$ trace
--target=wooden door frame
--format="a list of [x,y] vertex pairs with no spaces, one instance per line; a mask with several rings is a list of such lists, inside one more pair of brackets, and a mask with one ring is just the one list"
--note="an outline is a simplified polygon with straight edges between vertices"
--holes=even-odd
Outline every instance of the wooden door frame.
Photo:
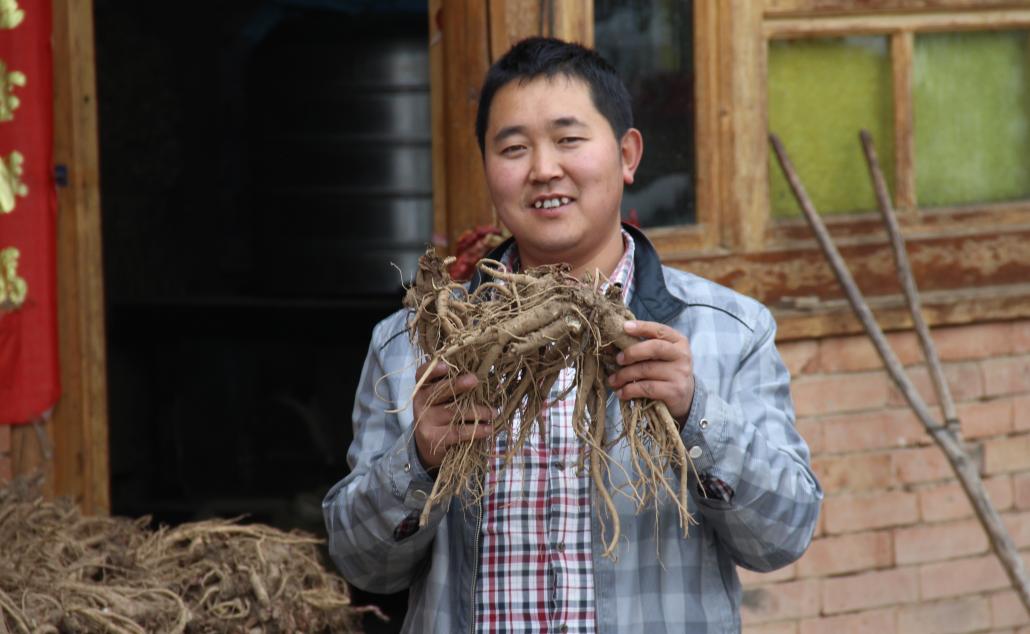
[[59,347],[62,393],[46,426],[47,442],[40,442],[32,425],[17,426],[12,446],[23,449],[15,453],[14,473],[26,474],[41,467],[46,476],[45,493],[50,496],[69,496],[88,514],[106,514],[110,512],[106,359],[100,203],[96,83],[92,0],[52,0],[54,57],[54,163],[67,169],[67,185],[60,186],[57,225],[57,266]]

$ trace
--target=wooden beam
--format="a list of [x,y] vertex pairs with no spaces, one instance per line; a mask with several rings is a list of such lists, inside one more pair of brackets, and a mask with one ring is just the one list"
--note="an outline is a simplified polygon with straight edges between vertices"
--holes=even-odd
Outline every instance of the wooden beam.
[[696,0],[693,4],[694,32],[695,160],[696,226],[664,230],[663,238],[683,237],[689,239],[692,243],[679,245],[672,249],[713,248],[719,243],[719,212],[723,193],[730,185],[723,182],[721,155],[724,138],[728,138],[728,117],[724,115],[720,85],[719,61],[722,57],[719,34],[719,0]]
[[[823,302],[841,297],[841,290],[817,245],[811,239],[791,245],[749,253],[674,253],[662,255],[662,262],[670,266],[686,270],[734,289],[771,306],[779,305],[784,297],[813,297]],[[912,265],[920,288],[930,291],[957,291],[967,288],[1018,284],[1030,279],[1030,226],[1024,226],[964,235],[918,235],[903,229]],[[863,292],[869,296],[884,295],[899,292],[889,244],[885,239],[868,239],[836,241]]]
[[765,0],[765,14],[770,17],[791,16],[798,17],[802,16],[815,17],[828,15],[897,12],[926,11],[941,11],[971,9],[1022,7],[1030,6],[1030,1],[1026,0]]
[[725,0],[720,7],[721,71],[724,78],[721,113],[725,111],[730,129],[722,137],[721,171],[725,176],[721,193],[722,245],[734,251],[753,252],[761,249],[769,216],[767,128],[767,43],[762,34],[762,0]]
[[[1030,318],[1030,284],[1013,285],[920,293],[922,312],[929,326],[933,327],[962,325],[990,321],[1000,321]],[[863,333],[864,329],[845,299],[822,302],[810,309],[790,309],[773,307],[772,311],[777,323],[776,342]],[[912,317],[902,294],[867,298],[878,324],[886,331],[907,330],[912,329]]]
[[490,62],[489,25],[486,4],[479,0],[457,0],[445,3],[441,17],[442,24],[444,92],[443,101],[443,135],[446,149],[445,164],[447,230],[449,249],[453,250],[461,233],[470,228],[495,222],[493,209],[483,172],[482,161],[475,133],[475,120],[481,86]]
[[819,19],[803,18],[771,19],[765,21],[764,36],[773,39],[879,34],[901,32],[945,32],[975,30],[1002,30],[1030,28],[1030,8],[997,10],[983,10],[972,12],[944,12],[934,13],[884,14],[824,17]]
[[429,0],[429,48],[430,70],[432,178],[433,179],[434,243],[439,243],[438,252],[442,255],[447,252],[441,245],[448,240],[447,183],[445,166],[447,145],[446,141],[445,66],[442,25],[443,0]]
[[895,205],[901,213],[913,212],[917,206],[916,191],[913,76],[914,36],[912,32],[895,32],[891,37],[891,53],[893,77],[894,119],[895,185]]
[[107,399],[97,128],[97,114],[92,0],[53,0],[55,127],[54,163],[67,165],[69,185],[60,190],[58,216],[58,305],[61,375],[63,390],[51,423],[54,457],[53,487],[56,495],[70,495],[87,513],[100,514],[110,512]]
[[578,0],[551,0],[555,5],[555,36],[566,41],[579,43],[589,47],[594,46],[594,19],[593,2]]

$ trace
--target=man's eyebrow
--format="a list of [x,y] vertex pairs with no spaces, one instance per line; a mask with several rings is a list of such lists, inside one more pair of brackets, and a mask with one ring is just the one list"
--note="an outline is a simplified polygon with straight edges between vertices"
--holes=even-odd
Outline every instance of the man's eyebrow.
[[576,126],[584,127],[586,124],[575,117],[569,116],[552,120],[549,126],[552,129],[557,129]]
[[494,141],[498,142],[513,136],[526,133],[526,127],[519,125],[514,126],[509,126],[501,129],[494,137]]

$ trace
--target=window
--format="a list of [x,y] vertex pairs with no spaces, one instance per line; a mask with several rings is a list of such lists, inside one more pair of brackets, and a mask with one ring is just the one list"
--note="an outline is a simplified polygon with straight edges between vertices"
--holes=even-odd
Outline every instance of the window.
[[644,140],[645,152],[633,184],[626,188],[622,206],[623,217],[638,220],[642,227],[676,226],[696,223],[694,183],[694,142],[692,6],[690,2],[670,2],[662,0],[595,0],[594,9],[595,47],[615,66],[630,92],[633,105],[634,125],[640,130]]

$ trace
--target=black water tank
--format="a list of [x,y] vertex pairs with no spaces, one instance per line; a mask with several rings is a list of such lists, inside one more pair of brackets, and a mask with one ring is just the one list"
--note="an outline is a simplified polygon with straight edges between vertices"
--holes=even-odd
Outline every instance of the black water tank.
[[255,224],[255,264],[261,276],[260,290],[279,295],[320,296],[390,293],[398,290],[402,277],[393,264],[410,277],[433,231],[428,38],[426,16],[349,17],[328,12],[304,11],[286,17],[254,52],[249,76],[251,193]]

